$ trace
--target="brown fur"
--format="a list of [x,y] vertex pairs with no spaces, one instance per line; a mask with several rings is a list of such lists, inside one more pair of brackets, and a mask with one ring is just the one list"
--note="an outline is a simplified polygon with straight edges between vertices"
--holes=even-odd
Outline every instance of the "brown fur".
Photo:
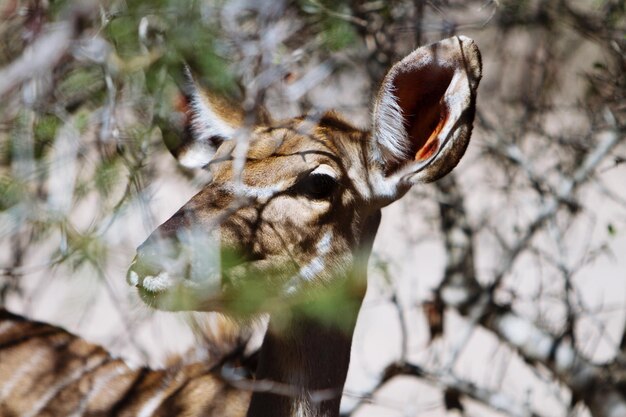
[[214,356],[208,362],[177,366],[162,370],[151,370],[146,368],[132,369],[121,360],[113,358],[101,347],[91,344],[55,326],[28,320],[0,309],[0,417],[14,417],[31,415],[56,417],[72,415],[80,411],[77,415],[88,416],[137,416],[140,410],[159,392],[163,393],[162,401],[155,407],[154,416],[209,416],[222,417],[228,411],[228,416],[244,416],[249,399],[249,393],[235,389],[220,378],[218,366],[223,358]]
[[[192,90],[181,107],[186,113],[187,133],[193,135],[178,154],[191,166],[207,167],[214,179],[153,233],[140,248],[127,276],[147,304],[160,309],[222,311],[245,321],[261,313],[269,313],[270,319],[256,367],[257,389],[252,395],[234,391],[211,373],[220,360],[215,354],[208,364],[182,365],[159,371],[130,369],[101,350],[59,329],[3,313],[0,323],[8,326],[0,336],[0,377],[8,380],[40,353],[45,357],[40,368],[29,369],[20,379],[20,389],[9,390],[5,415],[20,415],[43,398],[51,415],[67,415],[72,407],[85,407],[95,415],[136,415],[153,400],[157,410],[153,415],[242,415],[249,399],[248,417],[275,416],[338,417],[340,396],[348,369],[353,329],[366,286],[367,263],[384,206],[403,196],[413,183],[433,181],[456,167],[469,141],[481,68],[479,50],[469,38],[456,37],[417,50],[392,67],[375,102],[373,133],[357,129],[333,112],[281,121],[257,118],[254,126],[246,125],[241,112],[207,94]],[[100,373],[111,376],[111,367],[119,370],[107,391],[90,396]],[[207,245],[220,248],[224,263],[219,270],[205,259],[213,253]],[[337,289],[345,292],[333,303],[324,303],[324,296]],[[334,319],[326,322],[308,312],[313,308]]]

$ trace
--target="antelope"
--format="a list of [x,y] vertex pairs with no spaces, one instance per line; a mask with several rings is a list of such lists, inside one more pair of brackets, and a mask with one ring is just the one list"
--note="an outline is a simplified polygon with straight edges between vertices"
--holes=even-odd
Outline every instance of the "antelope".
[[180,415],[337,417],[350,358],[351,340],[366,285],[367,263],[381,218],[381,209],[405,195],[413,184],[433,182],[450,172],[463,156],[470,139],[475,110],[476,94],[482,71],[480,52],[471,38],[458,36],[419,48],[394,65],[385,76],[373,104],[371,130],[359,130],[334,111],[282,120],[258,119],[254,126],[247,126],[244,112],[189,82],[183,100],[185,135],[176,155],[183,166],[208,170],[212,181],[150,235],[140,247],[126,277],[146,304],[159,310],[219,312],[243,328],[261,314],[270,318],[247,391],[238,390],[214,372],[224,358],[205,364],[184,365],[172,370],[133,370],[104,351],[60,329],[3,312],[0,322],[0,414],[9,416],[62,415]]

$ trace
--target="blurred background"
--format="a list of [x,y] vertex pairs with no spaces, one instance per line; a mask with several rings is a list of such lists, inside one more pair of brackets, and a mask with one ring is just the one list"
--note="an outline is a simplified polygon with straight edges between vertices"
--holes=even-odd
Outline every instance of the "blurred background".
[[203,319],[192,314],[155,313],[144,306],[123,279],[138,245],[208,181],[205,174],[181,169],[168,151],[180,138],[177,102],[185,62],[202,85],[241,103],[246,112],[264,105],[277,120],[334,107],[360,128],[369,128],[372,99],[387,68],[418,46],[460,33],[475,39],[482,52],[484,77],[479,89],[474,134],[466,155],[455,172],[437,183],[413,188],[405,199],[385,209],[370,266],[369,286],[354,338],[352,362],[342,404],[344,416],[626,416],[626,2],[622,0],[438,0],[388,1],[264,0],[106,1],[0,0],[0,306],[35,319],[60,325],[134,363],[161,367],[200,343],[191,323]]

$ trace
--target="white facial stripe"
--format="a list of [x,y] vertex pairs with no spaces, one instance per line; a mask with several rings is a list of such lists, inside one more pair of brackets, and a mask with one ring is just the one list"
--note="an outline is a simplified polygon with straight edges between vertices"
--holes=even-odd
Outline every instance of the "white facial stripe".
[[232,184],[227,188],[234,194],[239,197],[251,198],[258,200],[266,200],[274,196],[278,193],[284,191],[288,186],[287,181],[282,181],[278,183],[270,186],[256,187],[251,186],[244,184]]
[[[393,180],[389,180],[384,176],[383,172],[375,167],[369,167],[365,169],[359,164],[351,164],[348,170],[347,174],[359,195],[366,200],[371,200],[374,196],[385,199],[392,198],[398,194],[397,181]],[[339,177],[335,170],[328,165],[322,164],[312,171],[311,174],[321,174],[328,175],[336,179]]]
[[351,183],[358,194],[366,201],[370,201],[378,199],[385,201],[392,200],[396,198],[398,194],[398,179],[392,176],[387,177],[377,163],[371,164],[366,167],[359,163],[352,163],[348,169],[347,174],[351,181]]
[[326,267],[325,257],[331,251],[332,247],[333,232],[328,230],[316,244],[317,255],[310,261],[299,269],[298,274],[290,279],[286,287],[286,293],[291,294],[296,291],[300,280],[311,281],[318,277],[320,273],[324,271]]
[[329,253],[330,252],[333,235],[332,231],[327,231],[316,245],[317,250],[319,255],[325,255]]
[[398,187],[399,183],[396,178],[389,178],[384,175],[382,171],[376,170],[371,170],[369,178],[369,185],[378,199],[391,200],[395,199],[398,195],[399,190]]
[[335,179],[339,178],[337,174],[329,165],[325,164],[321,164],[312,171],[311,170],[311,174],[326,175],[327,175]]
[[317,256],[312,260],[304,266],[299,269],[298,276],[307,281],[311,281],[323,271],[325,266],[324,258],[321,256]]

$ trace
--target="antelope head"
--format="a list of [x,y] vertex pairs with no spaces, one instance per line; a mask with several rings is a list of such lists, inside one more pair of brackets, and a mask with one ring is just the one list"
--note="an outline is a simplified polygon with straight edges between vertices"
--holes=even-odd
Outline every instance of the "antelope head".
[[468,146],[475,110],[476,90],[481,77],[481,61],[478,49],[471,39],[460,36],[419,48],[392,67],[385,77],[373,105],[373,121],[371,131],[357,129],[335,112],[260,123],[254,126],[246,126],[242,112],[191,84],[187,95],[187,137],[177,156],[184,166],[210,170],[212,181],[163,224],[140,246],[127,278],[148,305],[168,310],[228,311],[232,305],[256,304],[250,312],[271,309],[275,302],[295,299],[306,293],[363,275],[382,208],[404,195],[412,185],[437,180],[456,166]]

